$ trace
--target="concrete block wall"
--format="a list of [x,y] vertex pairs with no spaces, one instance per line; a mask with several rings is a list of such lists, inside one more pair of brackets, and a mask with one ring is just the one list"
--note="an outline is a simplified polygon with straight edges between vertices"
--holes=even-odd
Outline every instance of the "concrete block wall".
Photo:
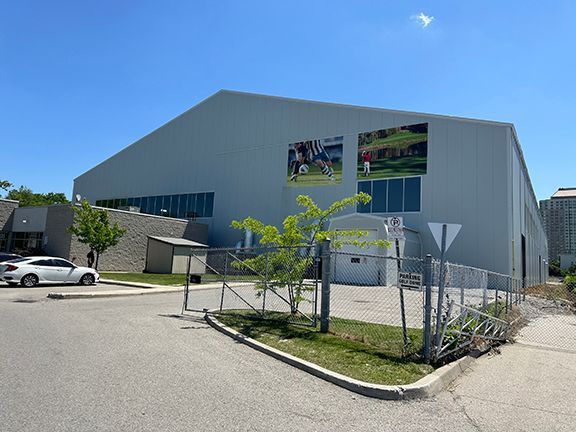
[[12,214],[14,210],[19,207],[19,202],[11,200],[0,199],[0,231],[11,231],[12,219]]
[[13,213],[15,209],[19,207],[19,202],[11,200],[0,199],[0,251],[4,251],[8,247],[9,241],[9,233],[12,229],[13,217]]
[[[118,210],[107,209],[110,215],[111,224],[117,223],[127,231],[117,246],[111,248],[100,257],[99,266],[99,271],[116,271],[139,272],[144,271],[146,258],[148,235],[168,237],[183,238],[206,244],[208,240],[208,225],[178,219],[155,216]],[[70,244],[69,259],[73,261],[78,265],[87,265],[88,246],[78,241],[76,237],[72,235]]]

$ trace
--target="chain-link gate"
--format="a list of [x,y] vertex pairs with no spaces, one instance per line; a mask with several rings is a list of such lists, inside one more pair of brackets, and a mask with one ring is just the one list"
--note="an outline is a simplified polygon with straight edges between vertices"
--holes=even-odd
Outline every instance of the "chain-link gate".
[[[319,261],[314,247],[284,248],[280,247],[268,248],[258,248],[193,250],[189,258],[187,281],[185,289],[183,310],[201,312],[210,311],[217,314],[236,313],[248,311],[262,318],[281,320],[296,324],[315,326],[317,318],[318,269]],[[200,279],[204,282],[213,282],[212,288],[206,289],[201,297],[189,295],[196,290],[190,280]]]

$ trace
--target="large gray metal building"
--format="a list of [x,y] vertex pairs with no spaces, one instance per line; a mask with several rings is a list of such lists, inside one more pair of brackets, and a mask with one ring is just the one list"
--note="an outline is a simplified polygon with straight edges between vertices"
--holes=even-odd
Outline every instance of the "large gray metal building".
[[[73,191],[93,204],[105,207],[135,206],[142,212],[168,216],[193,218],[209,225],[209,245],[214,246],[234,246],[244,235],[230,227],[231,220],[252,216],[278,226],[286,215],[298,211],[295,201],[297,194],[308,194],[323,206],[361,190],[373,195],[373,203],[357,208],[358,212],[385,216],[402,215],[405,225],[420,233],[422,252],[439,255],[427,222],[459,223],[463,226],[447,255],[451,261],[525,278],[527,286],[546,279],[547,244],[535,197],[514,126],[507,123],[308,101],[222,90],[75,179]],[[317,155],[319,147],[328,153],[328,158]],[[364,171],[364,161],[370,165],[370,173]]]

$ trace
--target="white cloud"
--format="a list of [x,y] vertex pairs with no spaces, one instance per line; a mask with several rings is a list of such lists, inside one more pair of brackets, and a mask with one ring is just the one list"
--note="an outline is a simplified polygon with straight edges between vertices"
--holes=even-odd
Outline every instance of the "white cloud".
[[424,28],[428,27],[432,22],[435,18],[433,16],[427,15],[422,12],[419,15],[415,15],[410,18],[416,21]]

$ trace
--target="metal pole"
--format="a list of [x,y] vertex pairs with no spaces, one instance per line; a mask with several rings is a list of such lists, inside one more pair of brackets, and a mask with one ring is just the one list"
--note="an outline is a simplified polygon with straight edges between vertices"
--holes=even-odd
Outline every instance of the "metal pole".
[[331,276],[330,253],[330,240],[325,240],[320,243],[320,251],[322,263],[322,273],[321,296],[321,305],[320,328],[320,333],[327,333],[329,330],[330,302],[330,280]]
[[435,346],[437,351],[441,345],[440,335],[442,316],[442,307],[445,281],[444,280],[445,272],[444,268],[445,264],[446,236],[447,232],[447,225],[443,223],[442,228],[441,255],[439,276],[440,276],[438,291],[437,312],[436,328],[435,337]]
[[188,257],[186,276],[186,282],[184,292],[184,298],[182,310],[182,315],[187,309],[188,302],[189,284],[190,273],[191,261],[191,256],[192,252],[191,251]]
[[427,253],[425,260],[424,267],[425,289],[425,306],[424,329],[424,360],[426,363],[430,363],[431,346],[431,328],[432,306],[432,256]]
[[498,286],[498,282],[496,282],[495,293],[495,316],[498,317],[499,317],[498,310],[498,297],[499,291]]
[[229,252],[225,250],[225,261],[223,277],[223,282],[221,295],[220,306],[220,312],[222,312],[224,299],[224,295],[226,284],[226,280],[228,265],[228,256]]
[[262,311],[262,315],[264,315],[265,311],[266,299],[266,295],[268,287],[268,280],[269,260],[269,251],[270,250],[266,249],[265,254],[265,276],[264,287],[263,298]]
[[[404,347],[405,349],[409,345],[409,341],[407,333],[406,319],[405,308],[404,293],[402,288],[398,282],[399,293],[400,295],[401,318],[403,335]],[[401,268],[400,252],[399,239],[396,237],[395,242],[397,262],[397,281],[399,280]]]

